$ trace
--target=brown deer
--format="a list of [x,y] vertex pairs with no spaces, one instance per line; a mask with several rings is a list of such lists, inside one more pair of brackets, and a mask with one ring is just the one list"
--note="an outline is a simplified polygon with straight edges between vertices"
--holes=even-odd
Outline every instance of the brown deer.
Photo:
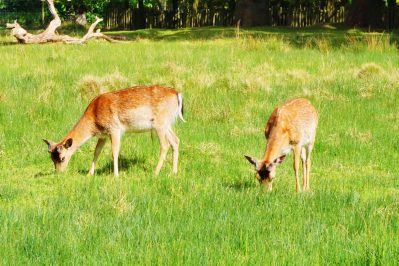
[[122,134],[127,131],[138,132],[143,132],[155,129],[159,138],[160,144],[160,157],[154,173],[159,174],[165,159],[169,147],[172,146],[173,152],[173,173],[177,173],[178,167],[178,155],[179,139],[172,130],[172,126],[178,117],[184,121],[183,114],[183,100],[182,95],[173,89],[154,85],[155,86],[139,86],[102,94],[93,99],[78,122],[60,142],[56,143],[46,140],[43,141],[48,145],[48,151],[55,166],[56,171],[60,172],[65,170],[71,157],[78,148],[93,136],[99,137],[95,150],[94,157],[88,174],[93,176],[97,159],[106,142],[107,136],[111,139],[113,162],[114,175],[119,176],[118,165],[118,158],[120,147],[120,143]]
[[270,192],[272,189],[272,183],[276,173],[276,166],[282,163],[288,153],[292,150],[294,158],[294,169],[296,181],[296,191],[300,192],[299,175],[299,160],[302,159],[303,177],[303,190],[309,190],[311,159],[311,154],[314,144],[318,119],[317,111],[307,99],[294,99],[287,102],[283,105],[275,109],[270,116],[265,128],[265,136],[267,140],[267,144],[265,153],[263,159],[259,160],[249,156],[245,156],[247,160],[255,166],[257,172],[256,176],[259,182],[263,184]]

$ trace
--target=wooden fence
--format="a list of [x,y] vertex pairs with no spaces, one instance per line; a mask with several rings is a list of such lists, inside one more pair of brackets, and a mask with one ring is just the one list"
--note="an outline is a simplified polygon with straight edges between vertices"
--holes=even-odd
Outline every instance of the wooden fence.
[[133,8],[128,8],[126,9],[111,9],[106,12],[104,22],[106,29],[123,29],[127,30],[139,28],[137,17],[141,16],[145,16],[145,28],[179,28],[190,27],[213,26],[228,26],[233,24],[233,13],[225,9],[214,10],[204,9],[195,11],[193,10],[180,10],[175,13],[175,12],[167,10],[151,9],[144,9],[144,14],[138,14],[143,11]]
[[[191,9],[185,10],[180,10],[175,13],[173,11],[156,9],[144,9],[144,12],[132,7],[125,8],[111,8],[107,10],[104,18],[106,30],[130,30],[139,28],[137,18],[144,15],[145,24],[145,28],[178,28],[191,27],[214,26],[230,26],[235,24],[234,11],[226,9],[203,9],[195,11]],[[345,10],[344,6],[334,11],[325,9],[305,7],[292,8],[276,7],[272,7],[265,16],[269,16],[270,26],[288,26],[300,28],[314,25],[322,23],[341,23],[345,22]]]
[[300,7],[289,9],[291,8],[276,7],[278,8],[271,8],[270,10],[271,26],[289,26],[297,28],[306,27],[323,23],[344,23],[346,18],[346,14],[345,7],[343,6],[335,10],[330,10],[326,8],[320,9],[319,7],[315,8],[309,7]]
[[[142,10],[128,6],[123,7],[119,6],[109,7],[104,14],[104,28],[107,30],[132,30],[144,27],[147,28],[178,28],[191,27],[214,26],[231,26],[235,24],[234,11],[225,8],[192,10],[194,9],[178,10],[176,13],[169,10],[151,9],[147,8]],[[342,7],[334,11],[325,9],[306,7],[289,8],[278,6],[270,8],[265,16],[268,17],[269,25],[274,26],[286,26],[298,28],[310,26],[322,23],[341,23],[346,21],[346,9]],[[21,25],[39,28],[48,23],[50,17],[47,13],[44,22],[40,12],[26,12],[0,11],[0,22],[3,27],[5,23],[17,19]]]

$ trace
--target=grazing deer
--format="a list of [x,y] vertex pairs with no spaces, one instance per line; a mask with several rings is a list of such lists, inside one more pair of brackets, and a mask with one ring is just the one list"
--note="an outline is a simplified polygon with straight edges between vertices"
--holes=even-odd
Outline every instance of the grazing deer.
[[294,157],[294,169],[296,181],[296,191],[300,192],[299,177],[299,160],[302,159],[303,177],[303,190],[309,190],[311,160],[310,160],[312,149],[314,144],[318,119],[317,111],[307,99],[295,99],[287,102],[283,105],[275,109],[270,116],[265,128],[265,136],[267,140],[267,144],[265,153],[263,159],[259,160],[249,156],[245,156],[247,160],[255,166],[257,172],[256,177],[270,192],[272,189],[272,181],[276,174],[276,166],[282,163],[288,153],[292,150]]
[[173,173],[177,173],[178,167],[178,153],[179,139],[172,130],[172,126],[178,117],[184,121],[183,114],[183,100],[182,95],[173,89],[154,85],[156,86],[139,86],[102,94],[98,96],[89,104],[84,113],[77,123],[61,141],[57,143],[46,140],[43,141],[48,145],[48,151],[55,166],[56,171],[61,172],[65,170],[71,157],[80,146],[92,137],[95,136],[99,138],[95,149],[94,157],[88,174],[93,176],[97,159],[106,141],[106,137],[110,137],[112,146],[113,166],[115,176],[119,175],[118,166],[118,158],[120,147],[120,143],[122,134],[127,131],[140,132],[148,131],[155,129],[159,138],[160,144],[160,157],[155,170],[156,176],[160,171],[165,160],[169,146],[172,146],[173,152]]

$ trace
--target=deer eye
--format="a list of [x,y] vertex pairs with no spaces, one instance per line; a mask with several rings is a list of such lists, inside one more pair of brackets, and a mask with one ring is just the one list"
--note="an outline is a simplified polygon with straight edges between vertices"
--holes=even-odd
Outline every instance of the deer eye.
[[66,157],[62,157],[61,160],[61,162],[64,162],[65,158]]

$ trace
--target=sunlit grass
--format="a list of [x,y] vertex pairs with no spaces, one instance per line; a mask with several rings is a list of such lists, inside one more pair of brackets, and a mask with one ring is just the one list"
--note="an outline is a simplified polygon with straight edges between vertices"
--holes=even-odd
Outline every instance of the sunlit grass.
[[[298,46],[294,41],[297,33],[286,30],[273,30],[273,36],[246,36],[236,39],[232,27],[231,38],[217,31],[217,38],[201,38],[212,34],[213,29],[189,31],[193,38],[139,38],[134,42],[111,44],[95,41],[85,46],[56,44],[42,45],[0,45],[0,253],[0,263],[5,264],[173,264],[199,265],[208,264],[395,264],[399,257],[399,180],[399,138],[399,77],[398,73],[399,57],[395,46],[369,46],[366,42],[337,45],[327,39]],[[181,140],[179,175],[171,175],[171,153],[159,177],[152,175],[160,152],[157,138],[149,133],[124,135],[120,163],[121,176],[116,180],[112,174],[111,153],[109,142],[99,159],[97,173],[94,177],[86,177],[96,141],[91,140],[74,155],[66,173],[56,176],[42,137],[59,141],[75,123],[89,102],[91,92],[115,89],[115,84],[155,84],[175,87],[185,95],[185,123],[176,123],[176,131]],[[247,154],[261,157],[265,147],[263,129],[269,115],[275,106],[293,97],[307,97],[319,111],[320,120],[313,157],[311,188],[309,193],[296,194],[290,157],[279,169],[273,193],[263,193],[255,179],[253,170],[242,155]],[[171,36],[185,30],[161,33]],[[154,31],[141,31],[137,34],[154,34]]]

